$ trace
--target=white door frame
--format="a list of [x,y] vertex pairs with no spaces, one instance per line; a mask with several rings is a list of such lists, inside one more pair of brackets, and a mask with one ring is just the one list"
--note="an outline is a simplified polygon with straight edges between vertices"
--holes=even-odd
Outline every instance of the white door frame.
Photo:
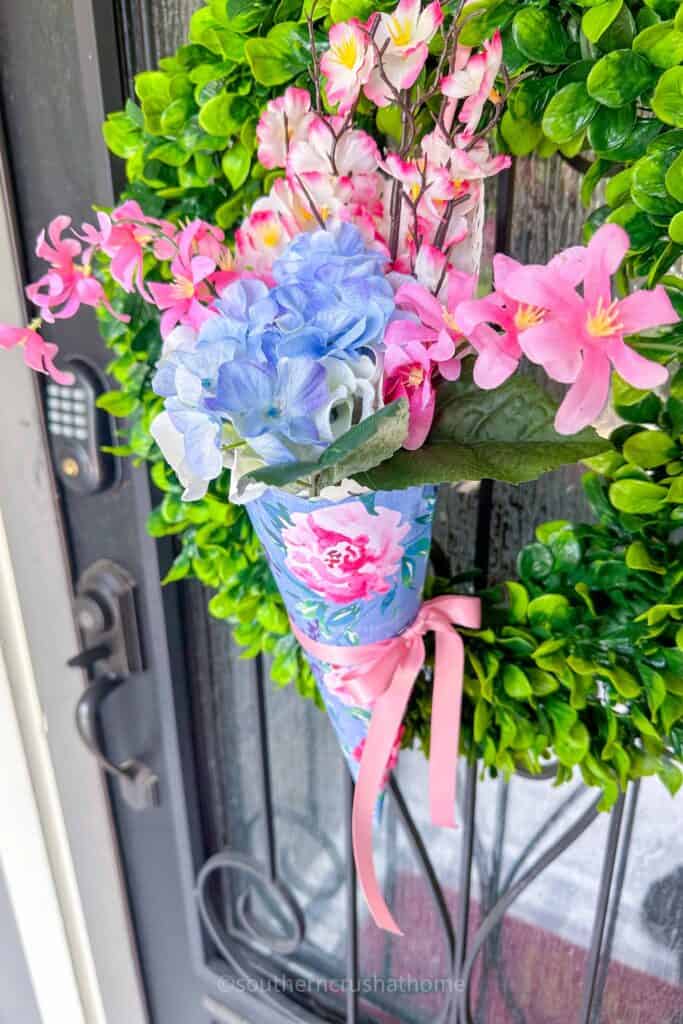
[[[96,762],[77,738],[73,716],[84,682],[82,674],[65,666],[80,646],[72,614],[72,589],[61,526],[58,500],[48,454],[39,391],[19,352],[0,353],[0,858],[43,1024],[145,1024],[148,1020],[125,889],[106,789]],[[0,322],[25,323],[20,263],[0,124]]]

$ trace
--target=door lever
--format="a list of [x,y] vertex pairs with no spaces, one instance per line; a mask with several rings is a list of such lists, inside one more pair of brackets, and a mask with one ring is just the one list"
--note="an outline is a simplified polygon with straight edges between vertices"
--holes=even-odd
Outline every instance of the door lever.
[[128,680],[131,675],[143,669],[133,592],[136,584],[127,572],[112,562],[103,560],[95,563],[84,572],[78,582],[76,590],[75,611],[84,646],[83,650],[67,662],[70,667],[86,669],[90,681],[76,705],[75,721],[79,736],[104,771],[118,780],[123,798],[133,809],[140,810],[158,806],[160,802],[159,779],[145,763],[131,758],[117,764],[106,755],[100,713],[104,701]]
[[106,674],[98,677],[86,688],[76,707],[76,725],[80,738],[96,759],[103,770],[119,780],[123,797],[132,808],[138,810],[159,806],[160,800],[158,777],[142,762],[132,759],[126,760],[118,764],[109,759],[104,752],[100,715],[101,706],[108,696],[120,687],[127,680],[115,675]]

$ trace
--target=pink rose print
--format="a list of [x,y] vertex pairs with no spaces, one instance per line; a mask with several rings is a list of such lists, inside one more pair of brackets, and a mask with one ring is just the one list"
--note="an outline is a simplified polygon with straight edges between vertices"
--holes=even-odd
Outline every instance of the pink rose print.
[[388,580],[398,572],[403,554],[400,542],[410,528],[408,524],[401,524],[400,512],[385,508],[376,508],[376,514],[372,515],[360,501],[343,505],[321,509],[306,514],[296,513],[292,514],[293,525],[284,529],[282,534],[287,550],[286,563],[291,572],[314,592],[337,604],[347,604],[357,600],[367,600],[375,595],[387,593],[391,587]]
[[[397,766],[403,738],[405,731],[405,726],[401,726],[394,743],[385,771],[382,782],[384,788],[387,784],[391,774]],[[366,742],[365,737],[354,749],[351,755],[356,762],[360,763],[362,758]]]

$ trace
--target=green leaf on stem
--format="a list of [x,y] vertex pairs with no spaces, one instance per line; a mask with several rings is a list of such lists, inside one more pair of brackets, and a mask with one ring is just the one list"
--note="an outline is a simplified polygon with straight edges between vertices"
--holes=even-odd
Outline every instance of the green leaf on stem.
[[557,407],[551,398],[530,379],[517,375],[496,390],[480,390],[472,381],[470,372],[466,370],[458,382],[442,382],[438,389],[435,419],[428,440],[418,453],[401,451],[369,472],[354,474],[358,481],[374,489],[393,489],[428,483],[456,482],[489,478],[514,483],[535,479],[543,473],[600,453],[611,447],[590,428],[570,437],[559,436],[554,430],[553,423]]

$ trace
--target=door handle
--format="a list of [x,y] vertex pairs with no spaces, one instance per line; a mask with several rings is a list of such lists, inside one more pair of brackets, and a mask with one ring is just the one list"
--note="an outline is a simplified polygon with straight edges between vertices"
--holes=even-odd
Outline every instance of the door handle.
[[82,741],[104,771],[118,782],[122,796],[133,809],[140,810],[160,806],[159,776],[141,761],[133,757],[117,763],[106,754],[100,711],[107,698],[143,668],[134,598],[135,580],[123,569],[112,562],[103,560],[95,563],[82,574],[76,588],[75,613],[84,649],[67,663],[71,667],[85,669],[90,681],[76,705],[75,719],[77,731]]
[[140,810],[160,806],[159,780],[155,773],[144,763],[134,759],[129,759],[119,763],[114,762],[108,758],[104,750],[100,714],[100,708],[109,695],[117,690],[127,680],[112,674],[106,674],[96,678],[94,682],[88,685],[77,704],[75,717],[77,730],[82,741],[95,758],[103,770],[118,780],[122,795],[126,801],[133,809]]

